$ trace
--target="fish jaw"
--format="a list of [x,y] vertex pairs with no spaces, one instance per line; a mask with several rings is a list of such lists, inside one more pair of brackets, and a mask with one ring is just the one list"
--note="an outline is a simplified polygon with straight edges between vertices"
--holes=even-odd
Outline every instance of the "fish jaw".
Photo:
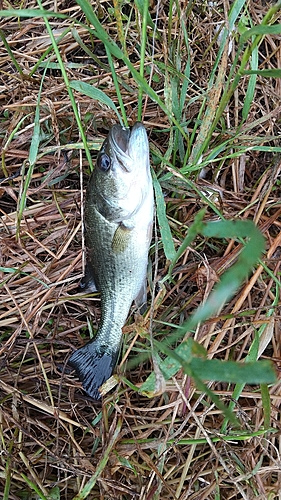
[[148,174],[150,169],[149,160],[149,145],[146,131],[142,123],[138,122],[130,129],[121,127],[121,125],[117,124],[112,127],[106,142],[105,151],[107,150],[113,161],[113,171],[120,167],[127,172],[134,172],[134,175],[137,175],[139,169],[143,175],[145,170]]
[[115,347],[112,351],[108,351],[108,346],[102,345],[98,345],[95,339],[84,346],[75,351],[71,356],[68,362],[68,364],[74,368],[82,384],[83,389],[89,397],[97,401],[101,399],[101,395],[99,388],[109,379],[112,374],[118,359],[119,351],[119,346]]

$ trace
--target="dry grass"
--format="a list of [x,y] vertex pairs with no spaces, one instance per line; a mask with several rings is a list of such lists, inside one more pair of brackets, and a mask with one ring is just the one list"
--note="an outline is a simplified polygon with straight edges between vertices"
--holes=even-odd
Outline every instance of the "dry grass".
[[[0,317],[1,346],[0,415],[1,454],[0,459],[0,497],[12,499],[58,498],[119,499],[279,499],[281,489],[280,448],[280,419],[281,387],[279,382],[270,388],[271,412],[266,412],[261,387],[244,386],[238,401],[233,400],[233,386],[220,383],[208,384],[226,404],[232,403],[242,427],[233,439],[229,425],[222,434],[223,417],[206,395],[197,391],[192,382],[181,373],[168,383],[166,392],[150,400],[131,389],[122,380],[100,407],[87,400],[76,381],[65,368],[69,354],[88,339],[87,317],[91,316],[95,329],[99,319],[99,298],[80,295],[77,287],[82,274],[81,178],[87,183],[89,170],[66,88],[59,69],[50,68],[44,77],[40,106],[41,141],[38,157],[27,192],[26,207],[19,222],[18,209],[26,178],[20,171],[28,158],[34,127],[34,116],[43,70],[40,66],[31,78],[30,73],[50,43],[43,19],[6,18],[0,24],[19,67],[15,68],[4,44],[0,44],[0,63],[2,168],[0,189],[1,231],[1,272]],[[217,316],[199,327],[194,336],[208,351],[210,357],[240,360],[247,355],[256,331],[261,333],[259,357],[270,359],[280,367],[280,304],[278,280],[280,276],[280,167],[280,154],[247,149],[254,142],[279,147],[281,98],[280,79],[259,77],[253,102],[247,119],[233,143],[233,149],[243,146],[246,150],[239,157],[222,159],[217,168],[211,167],[204,179],[198,178],[196,168],[189,178],[200,191],[221,193],[211,199],[226,218],[240,217],[254,219],[267,239],[266,270],[259,265],[249,280]],[[236,243],[227,241],[207,241],[199,237],[177,265],[174,284],[168,284],[165,296],[160,290],[154,305],[154,335],[167,335],[170,331],[169,324],[181,324],[209,293],[221,273],[230,266],[237,253]],[[213,9],[205,2],[182,2],[181,10],[188,9],[188,29],[191,59],[191,73],[185,112],[188,131],[193,131],[217,52],[215,29],[229,9],[227,2],[217,1]],[[70,31],[59,44],[69,78],[89,82],[104,89],[118,106],[116,93],[105,57],[101,65],[87,56]],[[182,239],[203,203],[197,191],[181,182],[176,174],[161,183],[166,195],[167,213],[176,246]],[[116,120],[113,112],[103,105],[77,93],[76,100],[88,140],[97,150],[108,129]],[[158,25],[163,38],[155,41],[155,60],[166,64],[171,56],[170,47],[174,47],[176,61],[179,48],[182,62],[187,59],[179,20],[175,13],[169,41],[168,4],[161,2]],[[143,120],[149,134],[153,150],[165,154],[169,145],[169,118],[149,99],[144,107]],[[130,348],[133,353],[148,347],[149,312],[142,325],[132,316],[124,330],[124,353]],[[248,82],[245,75],[224,114],[226,139],[236,135]],[[121,85],[122,96],[130,125],[137,119],[137,85],[119,60],[117,74],[129,90]],[[259,50],[260,69],[281,67],[280,40],[279,36],[266,36]],[[57,10],[70,16],[67,20],[51,19],[51,28],[59,33],[71,25],[71,18],[84,19],[76,3],[58,1]],[[132,61],[138,66],[139,18],[128,20],[127,49]],[[101,1],[98,6],[100,19],[113,39],[118,39],[117,25],[110,10],[110,2]],[[125,375],[132,383],[139,386],[152,369],[147,361]],[[269,8],[266,1],[248,2],[252,19],[258,24]],[[74,25],[84,44],[94,48],[97,58],[104,56],[102,45],[90,39],[87,29]],[[165,75],[155,67],[154,89],[163,97]],[[165,257],[159,240],[158,280],[167,272]],[[214,132],[210,150],[224,141],[223,133]],[[123,12],[130,15],[132,4],[124,2]],[[226,73],[234,56],[234,48],[225,67]],[[43,8],[55,10],[53,2],[46,2]],[[23,7],[33,9],[37,5],[30,0]],[[89,494],[78,495],[88,483]],[[120,374],[125,374],[125,364],[121,363]],[[156,7],[152,1],[151,14],[155,15]],[[268,433],[258,431],[270,427]]]

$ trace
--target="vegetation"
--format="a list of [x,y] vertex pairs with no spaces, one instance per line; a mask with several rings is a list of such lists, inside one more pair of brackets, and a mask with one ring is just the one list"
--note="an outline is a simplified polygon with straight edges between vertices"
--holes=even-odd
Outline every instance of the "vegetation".
[[[1,115],[0,124],[1,152],[1,282],[0,327],[1,342],[0,405],[0,491],[3,499],[140,499],[278,499],[281,491],[278,431],[280,427],[280,386],[277,376],[280,353],[280,151],[280,76],[281,0],[274,4],[262,0],[206,1],[162,1],[134,0],[55,2],[28,1],[12,5],[4,0],[0,24]],[[143,120],[149,136],[156,205],[156,219],[149,271],[149,308],[142,318],[133,309],[124,330],[124,343],[117,372],[105,386],[102,406],[88,400],[66,363],[71,352],[94,334],[100,317],[99,296],[82,294],[78,287],[84,269],[83,194],[98,149],[112,124],[119,121],[126,126]]]

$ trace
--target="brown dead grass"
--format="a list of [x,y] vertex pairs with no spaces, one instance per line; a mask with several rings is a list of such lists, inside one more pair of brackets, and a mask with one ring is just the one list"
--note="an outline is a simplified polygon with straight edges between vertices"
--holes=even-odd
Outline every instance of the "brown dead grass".
[[[0,415],[1,452],[0,461],[0,492],[11,479],[8,499],[39,498],[27,483],[26,476],[48,499],[51,488],[58,487],[61,499],[72,499],[99,469],[96,483],[87,499],[226,499],[279,498],[281,489],[280,456],[280,382],[270,388],[271,416],[264,415],[260,388],[246,386],[234,408],[244,431],[251,433],[258,431],[267,423],[277,431],[243,441],[222,439],[220,432],[223,417],[206,395],[199,393],[190,381],[180,373],[168,384],[166,393],[150,400],[121,384],[104,401],[102,408],[88,400],[65,368],[71,350],[83,344],[87,337],[87,318],[90,314],[95,328],[99,318],[99,299],[80,296],[77,287],[82,274],[81,205],[80,170],[83,164],[83,177],[87,178],[87,162],[73,149],[80,140],[70,103],[60,72],[52,68],[43,81],[40,114],[43,137],[38,161],[28,191],[27,203],[17,236],[17,208],[25,179],[19,175],[0,184],[1,234],[1,266],[12,270],[1,274],[0,315],[1,346]],[[50,43],[42,20],[22,19],[2,19],[1,27],[23,73],[22,78],[15,69],[4,47],[0,44],[0,81],[2,110],[0,126],[3,164],[2,178],[18,173],[28,156],[33,129],[33,122],[42,70],[37,70],[32,78],[26,77]],[[200,190],[221,192],[215,202],[226,217],[236,217],[238,213],[255,220],[267,239],[267,253],[264,261],[275,277],[280,277],[280,158],[268,153],[250,152],[234,160],[224,160],[217,175],[209,170],[207,179],[193,179]],[[197,329],[195,338],[208,349],[209,355],[224,359],[244,359],[256,330],[265,325],[260,348],[260,357],[271,359],[280,367],[280,300],[271,316],[267,316],[275,297],[274,280],[260,267],[218,316]],[[169,286],[164,297],[159,292],[154,309],[154,332],[170,333],[165,323],[180,324],[208,294],[221,273],[231,265],[239,249],[232,243],[198,241],[196,246],[186,252],[176,270],[177,283]],[[189,10],[192,80],[206,90],[217,48],[214,38],[214,24],[224,20],[224,11],[229,9],[227,2],[217,2],[213,11],[195,0]],[[241,135],[241,144],[251,144],[255,137],[280,135],[280,80],[259,78],[255,101]],[[182,238],[203,203],[194,191],[188,189],[176,178],[162,188],[167,191],[167,211],[176,242]],[[79,69],[67,67],[69,78],[93,82],[104,89],[117,102],[110,73],[87,58],[70,33],[59,44],[65,63],[76,62],[84,64]],[[77,94],[80,111],[89,140],[97,147],[115,118],[112,112],[100,104]],[[167,147],[168,134],[156,132],[169,126],[167,117],[148,100],[143,119],[153,144],[164,153]],[[280,37],[267,37],[261,48],[261,67],[280,67]],[[142,348],[146,344],[148,317],[142,328],[131,319],[125,330],[125,349]],[[137,89],[135,83],[119,62],[118,74],[132,89],[131,93],[123,89],[122,93],[130,123],[136,120]],[[238,126],[238,111],[245,96],[247,81],[245,77],[225,116],[230,133]],[[163,1],[158,15],[164,41],[155,41],[155,57],[165,62],[167,57],[167,6]],[[201,104],[199,88],[194,84],[189,88],[191,102],[185,112],[192,128]],[[131,382],[140,385],[151,369],[148,362],[125,374]],[[107,11],[110,3],[101,1],[99,5],[101,19],[115,38],[116,26]],[[209,385],[227,405],[232,399],[233,387],[218,383]],[[139,36],[133,21],[126,42],[133,60],[138,61],[135,43]],[[266,2],[250,2],[251,15],[258,23],[266,11]],[[82,17],[77,4],[57,2],[57,9],[74,17]],[[166,263],[159,243],[159,279],[165,275]],[[61,33],[71,21],[51,20],[52,27]],[[88,32],[77,26],[77,30],[85,45],[90,44]],[[163,78],[160,74],[155,89],[163,95]],[[172,35],[175,40],[179,31],[179,23],[176,17]],[[23,121],[12,140],[7,139],[22,119]],[[24,7],[33,8],[36,4],[29,0]],[[246,126],[254,122],[256,126],[248,132]],[[43,7],[54,9],[53,3],[47,2]],[[97,58],[102,49],[96,41]],[[273,140],[271,145],[280,145],[279,140]],[[72,151],[65,158],[64,149]],[[108,462],[102,463],[108,452]]]

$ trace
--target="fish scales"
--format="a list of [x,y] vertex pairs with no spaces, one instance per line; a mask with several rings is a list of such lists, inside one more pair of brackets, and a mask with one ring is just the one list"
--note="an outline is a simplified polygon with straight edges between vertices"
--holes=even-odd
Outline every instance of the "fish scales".
[[87,190],[85,206],[85,227],[87,254],[87,281],[92,284],[92,290],[99,290],[101,295],[101,320],[95,338],[71,355],[69,362],[75,369],[87,394],[95,399],[100,399],[99,387],[110,377],[117,361],[122,337],[122,328],[127,318],[133,300],[139,308],[146,303],[146,278],[148,255],[151,239],[154,203],[149,161],[149,147],[146,133],[142,123],[136,123],[132,129],[124,129],[117,124],[112,128],[100,151],[95,169],[91,177]]
[[137,296],[140,291],[146,277],[148,246],[146,242],[147,238],[147,229],[145,226],[141,227],[142,221],[142,211],[141,209],[135,218],[136,227],[130,231],[129,240],[126,249],[122,252],[115,252],[112,248],[112,242],[115,234],[118,229],[118,225],[107,221],[101,216],[94,206],[86,218],[88,227],[86,226],[87,235],[86,240],[92,243],[87,245],[90,260],[97,287],[101,294],[101,319],[99,327],[99,337],[100,341],[108,341],[108,333],[111,327],[111,332],[110,339],[116,341],[119,347],[120,339],[120,324],[122,327],[127,318],[128,312],[133,301]]

